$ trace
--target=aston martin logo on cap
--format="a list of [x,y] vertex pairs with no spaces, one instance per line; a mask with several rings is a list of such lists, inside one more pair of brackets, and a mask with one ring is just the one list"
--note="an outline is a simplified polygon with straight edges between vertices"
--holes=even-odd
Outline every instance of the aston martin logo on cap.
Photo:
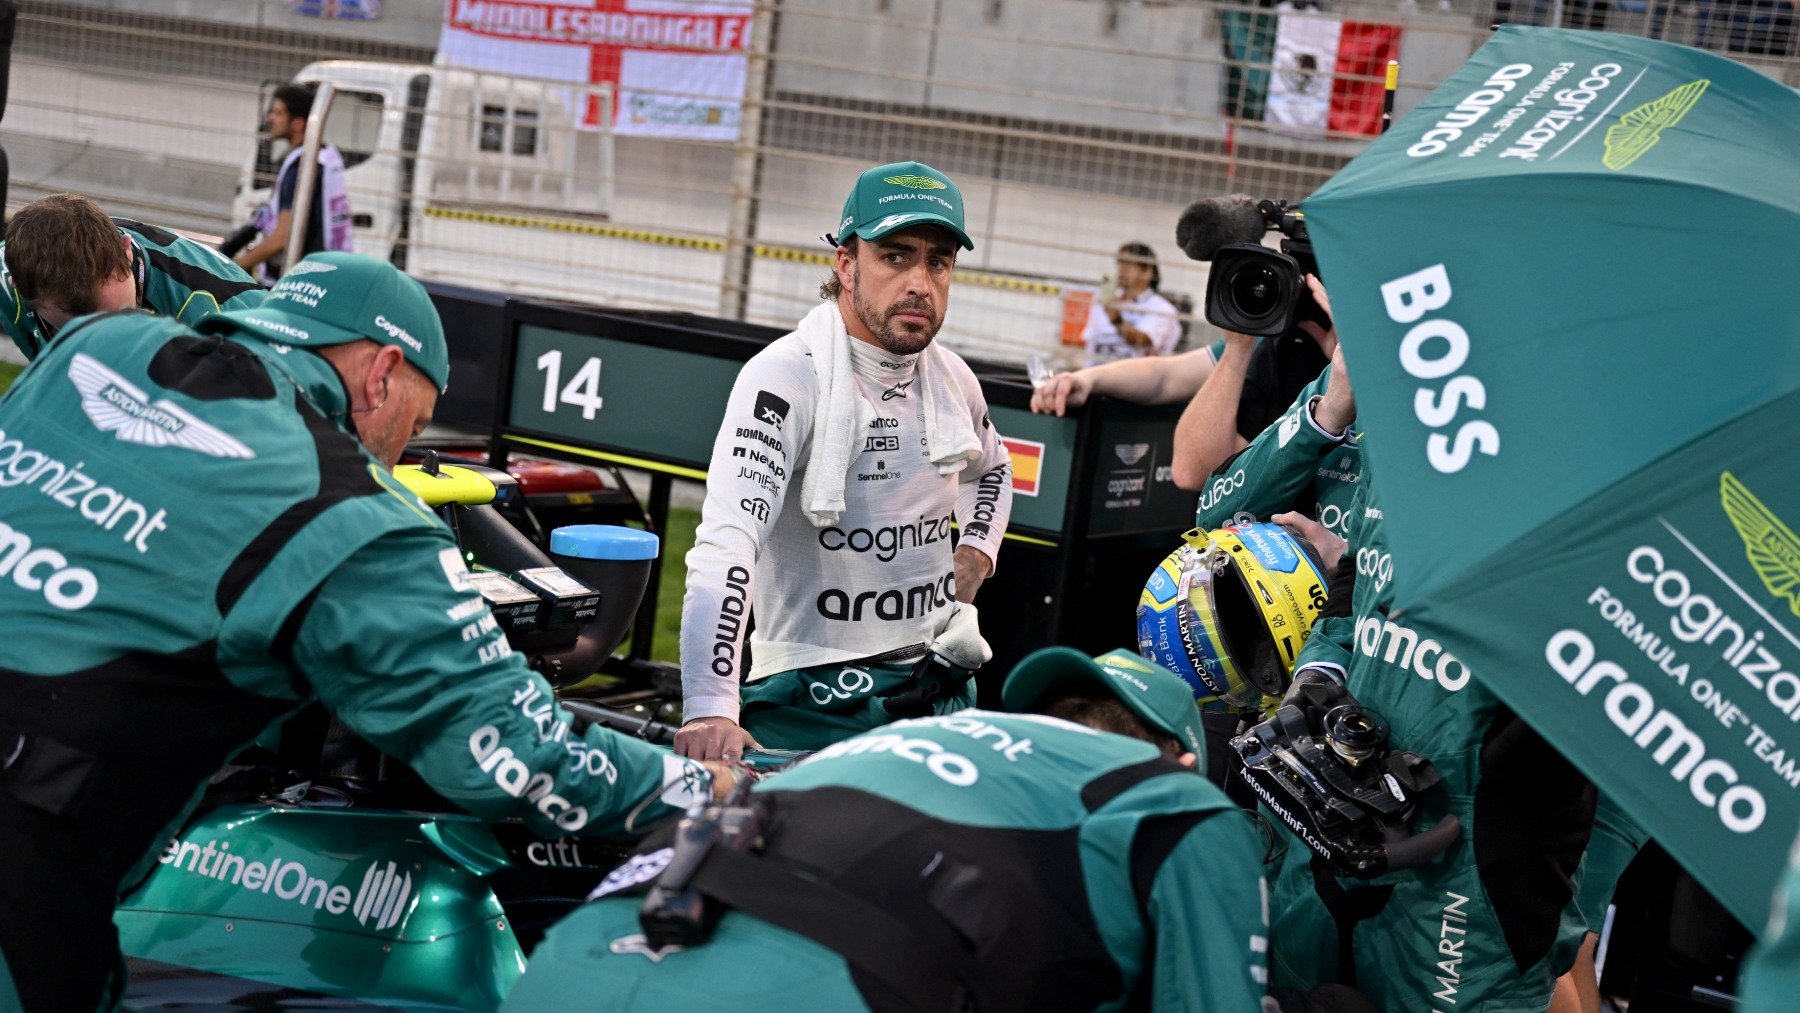
[[941,181],[931,177],[913,174],[906,174],[884,177],[883,181],[893,185],[914,189],[945,189],[946,185]]

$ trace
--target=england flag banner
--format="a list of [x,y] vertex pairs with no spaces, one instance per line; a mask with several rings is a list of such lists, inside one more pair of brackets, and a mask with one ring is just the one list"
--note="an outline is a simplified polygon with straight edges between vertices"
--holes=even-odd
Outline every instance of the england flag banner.
[[[612,84],[614,93],[612,129],[615,133],[735,142],[738,137],[754,3],[749,0],[448,0],[437,59],[440,64],[571,82]],[[589,106],[580,120],[588,128],[600,128],[598,106]]]

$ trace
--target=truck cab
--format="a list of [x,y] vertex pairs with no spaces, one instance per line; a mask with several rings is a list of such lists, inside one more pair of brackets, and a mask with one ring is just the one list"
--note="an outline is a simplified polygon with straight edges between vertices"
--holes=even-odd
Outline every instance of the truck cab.
[[[482,239],[466,226],[527,219],[605,219],[612,203],[611,87],[551,81],[449,67],[336,60],[311,63],[294,77],[299,83],[333,86],[323,137],[343,155],[355,229],[355,251],[386,259],[422,278],[442,275],[461,259],[480,256]],[[286,147],[264,137],[241,174],[233,218],[247,222],[258,205],[269,200]],[[265,111],[277,82],[268,82],[259,108]]]

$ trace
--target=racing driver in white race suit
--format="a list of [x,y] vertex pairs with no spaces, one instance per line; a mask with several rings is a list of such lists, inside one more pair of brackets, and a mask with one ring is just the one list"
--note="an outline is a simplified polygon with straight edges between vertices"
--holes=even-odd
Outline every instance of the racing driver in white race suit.
[[[746,745],[813,750],[895,719],[921,706],[913,663],[935,644],[977,644],[974,665],[987,658],[969,601],[992,570],[1012,506],[1010,458],[991,424],[980,385],[963,359],[933,341],[943,321],[958,246],[971,251],[959,188],[938,170],[911,161],[874,167],[858,177],[833,238],[837,258],[820,303],[790,332],[750,359],[735,382],[709,466],[705,504],[688,566],[680,641],[685,715],[676,750],[692,758],[737,758]],[[965,683],[923,705],[939,714],[973,704],[973,684]],[[747,683],[739,694],[752,613],[755,625]]]

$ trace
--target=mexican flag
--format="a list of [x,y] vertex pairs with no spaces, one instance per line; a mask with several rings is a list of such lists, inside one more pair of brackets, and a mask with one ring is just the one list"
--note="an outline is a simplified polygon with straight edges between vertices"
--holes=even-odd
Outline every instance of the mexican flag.
[[1396,25],[1344,21],[1340,18],[1295,10],[1283,3],[1272,14],[1250,8],[1224,12],[1223,40],[1227,62],[1224,113],[1288,132],[1314,134],[1329,132],[1371,136],[1379,134],[1386,63],[1398,56],[1401,28]]

